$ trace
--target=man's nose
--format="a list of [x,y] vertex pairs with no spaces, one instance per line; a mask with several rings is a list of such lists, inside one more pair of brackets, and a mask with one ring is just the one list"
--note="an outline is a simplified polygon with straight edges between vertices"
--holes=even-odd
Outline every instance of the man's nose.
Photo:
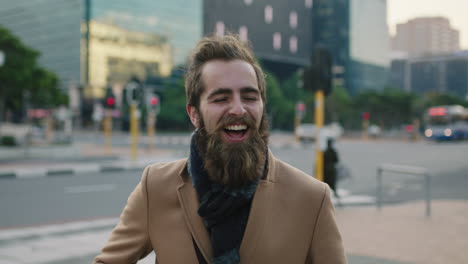
[[229,114],[237,116],[241,116],[245,114],[246,112],[246,110],[241,98],[234,98],[236,99],[232,100],[231,105],[229,110]]

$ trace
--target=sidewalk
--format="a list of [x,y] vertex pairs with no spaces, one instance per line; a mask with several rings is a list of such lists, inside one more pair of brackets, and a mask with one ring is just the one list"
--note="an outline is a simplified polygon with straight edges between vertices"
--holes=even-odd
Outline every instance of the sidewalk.
[[468,255],[468,201],[457,201],[437,200],[432,202],[432,217],[425,218],[424,210],[425,206],[424,201],[413,202],[394,205],[385,205],[380,212],[375,207],[343,208],[337,209],[337,219],[344,241],[346,250],[350,255],[365,256],[396,261],[406,263],[445,264],[445,263],[456,264],[467,263]]
[[129,147],[114,147],[109,151],[103,146],[87,143],[76,143],[71,145],[31,147],[27,150],[23,148],[0,148],[0,178],[31,178],[64,175],[72,175],[127,170],[140,170],[151,163],[168,161],[182,158],[174,151],[157,149],[152,151],[140,149],[137,153],[135,160],[132,160]]
[[[468,201],[446,201],[438,200],[433,202],[433,215],[429,218],[424,217],[424,203],[419,201],[388,206],[384,206],[380,212],[373,207],[341,207],[336,210],[337,222],[342,233],[349,264],[440,264],[444,263],[457,264],[465,264],[468,257],[467,247],[468,227]],[[107,240],[112,229],[117,222],[119,218],[110,218],[85,222],[79,222],[32,228],[25,228],[14,230],[0,230],[0,262],[7,264],[50,264],[91,263],[92,259]],[[154,263],[154,254],[152,254],[139,263]]]

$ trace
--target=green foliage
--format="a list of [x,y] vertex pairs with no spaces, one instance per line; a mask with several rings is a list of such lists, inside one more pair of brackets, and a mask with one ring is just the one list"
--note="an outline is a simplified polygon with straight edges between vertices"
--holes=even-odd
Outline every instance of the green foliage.
[[186,111],[186,101],[185,94],[184,81],[182,78],[173,83],[166,82],[165,86],[166,88],[161,98],[161,111],[158,117],[158,122],[157,124],[159,129],[168,130],[166,129],[186,130],[189,128],[191,123]]
[[20,39],[15,36],[8,30],[0,26],[0,48],[5,54],[5,64],[1,67],[0,74],[0,118],[2,117],[5,110],[17,111],[21,109],[25,102],[25,95],[29,95],[29,103],[36,107],[52,107],[67,103],[68,99],[60,89],[58,79],[55,74],[48,71],[38,66],[37,61],[40,53],[23,44]]
[[429,92],[426,96],[425,104],[425,108],[428,108],[432,106],[449,105],[461,105],[465,107],[468,107],[468,101],[465,100],[455,95],[450,94],[430,93]]
[[0,137],[0,145],[5,146],[16,146],[16,142],[15,137],[11,136],[4,136]]
[[424,113],[430,106],[459,104],[467,107],[468,102],[458,97],[452,95],[431,93],[421,96],[400,90],[387,87],[381,92],[373,90],[362,92],[353,97],[349,97],[345,89],[339,87],[335,87],[330,95],[326,100],[326,122],[337,121],[346,128],[351,129],[360,129],[362,126],[362,115],[365,111],[370,113],[370,123],[376,124],[385,129],[398,128],[404,124],[410,124],[416,119],[422,120]]
[[344,88],[340,86],[332,88],[332,91],[325,101],[325,118],[326,122],[337,122],[343,125],[351,126],[353,125],[351,121],[353,116],[357,114],[355,110],[352,106],[352,99]]
[[294,113],[295,102],[289,98],[284,95],[283,91],[281,90],[279,82],[273,74],[266,73],[267,97],[267,103],[266,107],[269,118],[271,128],[290,129],[293,127]]

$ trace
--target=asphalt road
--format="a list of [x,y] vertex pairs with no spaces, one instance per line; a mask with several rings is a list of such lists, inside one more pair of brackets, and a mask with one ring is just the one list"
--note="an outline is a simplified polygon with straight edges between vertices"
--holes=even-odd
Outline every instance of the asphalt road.
[[[31,226],[80,220],[95,219],[105,217],[117,217],[123,208],[128,196],[138,182],[141,175],[141,171],[129,171],[73,176],[64,176],[30,179],[0,179],[0,211],[4,212],[0,218],[0,228],[8,228],[26,226]],[[448,144],[437,144],[425,142],[415,143],[396,141],[367,142],[355,141],[342,141],[337,143],[337,148],[341,161],[350,168],[353,178],[339,184],[339,188],[347,189],[355,194],[375,195],[376,185],[376,168],[379,163],[392,163],[424,167],[429,170],[432,178],[432,199],[459,199],[468,200],[468,193],[465,188],[468,184],[468,165],[465,160],[468,155],[468,143]],[[412,176],[392,174],[386,174],[384,178],[384,197],[386,202],[399,202],[424,199],[424,191],[421,178]],[[312,143],[292,148],[272,148],[273,153],[279,158],[308,173],[312,172],[314,161],[314,151]],[[181,155],[186,154],[182,147],[178,146],[173,149]]]

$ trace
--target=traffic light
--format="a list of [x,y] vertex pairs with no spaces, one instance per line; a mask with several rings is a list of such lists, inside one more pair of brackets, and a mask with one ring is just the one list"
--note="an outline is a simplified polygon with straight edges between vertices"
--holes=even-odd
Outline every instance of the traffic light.
[[116,100],[111,88],[109,86],[106,90],[105,100],[104,101],[104,105],[106,109],[115,109],[116,101]]
[[332,86],[332,58],[330,53],[327,48],[319,47],[314,50],[312,61],[312,65],[314,65],[317,71],[317,76],[318,80],[317,85],[318,85],[317,89],[323,90],[325,96],[331,92]]
[[160,109],[160,99],[158,95],[156,94],[152,94],[154,95],[149,96],[148,106],[149,110],[154,112],[154,113],[158,114]]
[[362,115],[362,119],[365,120],[369,120],[370,118],[370,113],[368,112],[364,112]]
[[331,92],[332,86],[332,58],[330,52],[325,48],[319,47],[315,48],[313,54],[311,58],[311,66],[303,70],[303,86],[305,90],[312,91],[322,90],[325,96]]

